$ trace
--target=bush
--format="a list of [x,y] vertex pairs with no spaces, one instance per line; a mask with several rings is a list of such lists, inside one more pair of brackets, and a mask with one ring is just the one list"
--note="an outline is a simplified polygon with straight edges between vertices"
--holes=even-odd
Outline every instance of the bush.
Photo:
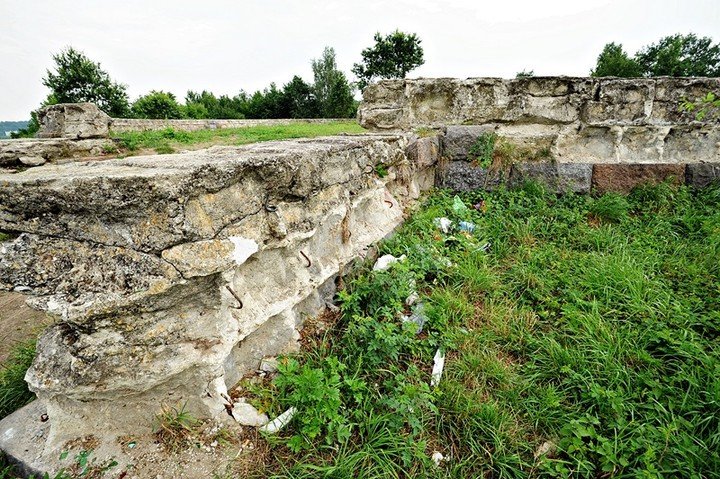
[[172,93],[154,90],[149,93],[137,99],[132,106],[132,113],[136,118],[153,119],[178,119],[183,117],[183,113],[182,108]]

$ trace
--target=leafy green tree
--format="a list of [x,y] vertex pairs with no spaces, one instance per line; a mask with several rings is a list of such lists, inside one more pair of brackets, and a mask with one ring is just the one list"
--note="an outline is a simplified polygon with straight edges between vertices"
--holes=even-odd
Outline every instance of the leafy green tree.
[[607,43],[598,58],[597,64],[591,75],[597,77],[610,76],[627,77],[688,76],[711,77],[720,76],[720,44],[713,44],[710,37],[699,37],[693,33],[686,35],[677,34],[665,37],[656,43],[644,47],[631,58],[623,49],[621,44]]
[[320,116],[320,105],[314,94],[312,86],[306,83],[303,79],[296,75],[292,80],[283,87],[283,111],[287,113],[287,118],[316,118]]
[[404,78],[408,72],[416,68],[424,63],[423,50],[420,44],[421,40],[414,33],[408,34],[398,30],[384,37],[379,32],[374,35],[375,45],[362,51],[362,62],[354,65],[352,71],[358,78],[358,87],[362,90],[375,79]]
[[138,118],[159,119],[175,119],[183,117],[183,111],[181,105],[177,102],[176,98],[172,93],[154,90],[149,93],[137,99],[132,106],[132,115]]
[[331,47],[326,47],[320,59],[311,60],[314,79],[313,91],[318,102],[321,116],[325,118],[342,118],[352,116],[355,103],[352,93],[352,89],[345,75],[337,68],[335,50]]
[[661,76],[672,76],[676,77],[685,76],[712,77],[720,76],[720,44],[713,44],[710,37],[700,37],[691,33],[687,35],[678,34],[664,37],[657,42],[641,49],[636,55],[636,60],[642,68],[645,75],[650,77]]
[[123,117],[129,113],[129,103],[125,85],[112,81],[108,73],[102,69],[100,63],[93,62],[81,52],[70,47],[53,56],[55,64],[55,71],[48,70],[42,83],[51,90],[48,103],[92,102],[109,115],[115,117]]
[[643,76],[643,72],[642,68],[638,62],[628,56],[621,44],[607,43],[598,57],[595,69],[591,71],[591,76],[596,77],[605,77],[609,76],[624,77],[638,77]]

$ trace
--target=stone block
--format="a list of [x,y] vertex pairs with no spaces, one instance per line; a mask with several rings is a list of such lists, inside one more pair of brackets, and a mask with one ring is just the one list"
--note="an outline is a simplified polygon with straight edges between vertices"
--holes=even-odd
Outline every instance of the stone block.
[[664,140],[668,131],[668,127],[640,126],[628,126],[626,127],[618,127],[618,161],[624,163],[658,163],[662,162],[664,146]]
[[415,164],[417,168],[424,169],[432,166],[437,163],[440,155],[440,138],[437,136],[431,136],[427,137],[422,137],[410,143],[406,150],[406,155],[409,161]]
[[560,133],[556,142],[555,156],[561,162],[565,163],[576,162],[603,163],[617,161],[615,145],[618,137],[617,127],[579,127],[572,126],[566,128]]
[[41,138],[70,138],[75,139],[104,138],[108,137],[109,129],[112,119],[92,103],[65,103],[44,107],[38,113],[38,120],[40,124],[40,129],[37,136]]
[[586,193],[590,190],[592,174],[592,165],[585,163],[562,163],[548,162],[536,163],[527,162],[523,163],[518,163],[513,165],[510,176],[510,184],[513,186],[518,186],[527,181],[536,181],[545,185],[552,191],[559,193],[573,192],[574,193]]
[[602,193],[612,191],[622,193],[629,193],[634,187],[645,184],[657,184],[668,180],[677,185],[683,184],[685,180],[685,164],[595,164],[593,168],[592,187],[595,192]]
[[442,156],[450,160],[466,160],[470,149],[480,136],[494,131],[493,125],[451,125],[447,127],[445,134],[442,138]]
[[685,178],[688,185],[698,188],[703,188],[713,183],[720,182],[720,163],[693,163],[687,165]]
[[649,118],[651,112],[655,90],[655,80],[647,79],[603,79],[598,82],[593,98],[586,103],[583,109],[583,120],[589,124],[644,124]]
[[663,157],[665,162],[712,162],[720,162],[720,129],[708,125],[694,124],[692,125],[679,125],[671,127],[664,139],[664,155]]
[[444,169],[438,172],[438,177],[437,186],[441,188],[447,188],[456,191],[471,191],[479,189],[486,190],[491,190],[497,187],[501,182],[503,178],[502,172],[494,171],[476,166],[466,161],[450,161]]

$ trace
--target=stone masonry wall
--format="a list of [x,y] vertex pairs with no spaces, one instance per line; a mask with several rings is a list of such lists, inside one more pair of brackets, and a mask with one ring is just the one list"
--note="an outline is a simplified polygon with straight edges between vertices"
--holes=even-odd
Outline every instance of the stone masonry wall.
[[[693,115],[679,109],[682,98],[697,100],[710,91],[720,92],[720,78],[663,78],[641,79],[549,77],[532,77],[509,80],[494,78],[389,80],[368,86],[357,114],[361,125],[372,130],[433,130],[440,135],[441,156],[447,160],[440,173],[439,185],[459,189],[492,187],[502,180],[517,181],[538,179],[557,189],[585,192],[591,189],[627,191],[639,183],[661,181],[669,177],[701,187],[720,176],[720,126],[717,121],[696,121]],[[498,174],[468,162],[468,152],[479,136],[490,131],[522,150],[543,153],[541,159],[517,162],[507,171]]]

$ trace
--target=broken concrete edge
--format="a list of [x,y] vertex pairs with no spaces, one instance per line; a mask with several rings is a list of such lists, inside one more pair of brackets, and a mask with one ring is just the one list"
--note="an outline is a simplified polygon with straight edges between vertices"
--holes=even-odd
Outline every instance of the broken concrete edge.
[[0,169],[7,169],[11,172],[27,168],[53,164],[59,164],[69,161],[87,161],[89,157],[100,157],[106,155],[108,151],[113,151],[116,147],[116,142],[111,139],[80,139],[58,138],[24,138],[10,140],[6,139],[0,140]]
[[[60,316],[59,323],[49,328],[38,341],[38,356],[26,376],[49,417],[40,456],[17,456],[34,469],[58,470],[57,447],[71,438],[98,431],[119,436],[130,430],[148,431],[154,414],[161,405],[186,401],[188,410],[199,417],[228,418],[222,398],[245,370],[256,370],[262,357],[292,351],[305,318],[318,314],[333,294],[335,277],[368,253],[369,246],[393,233],[425,190],[432,188],[439,141],[429,138],[412,147],[415,136],[378,135],[275,142],[176,155],[42,167],[17,174],[0,176],[0,223],[21,235],[0,245],[0,279],[7,289],[23,283],[39,296],[32,303]],[[133,228],[161,242],[147,253],[126,239]],[[24,409],[0,422],[0,450],[10,447],[4,442],[33,442],[33,437],[8,437],[6,428]],[[99,233],[117,231],[119,246],[100,238]],[[148,219],[181,214],[188,207],[191,213],[165,223]],[[171,230],[178,225],[186,229],[176,239]],[[384,163],[385,176],[378,176],[375,166]],[[113,206],[113,197],[124,202]]]
[[488,168],[483,168],[463,160],[448,162],[437,171],[437,186],[460,192],[479,190],[494,190],[502,184],[512,188],[522,186],[525,182],[534,181],[543,185],[556,194],[575,193],[586,194],[591,192],[599,194],[607,192],[628,193],[637,186],[658,184],[664,182],[669,182],[674,185],[685,185],[695,188],[703,188],[720,181],[720,163],[663,164],[569,163],[543,162],[527,162],[513,164],[509,171],[499,171]]

